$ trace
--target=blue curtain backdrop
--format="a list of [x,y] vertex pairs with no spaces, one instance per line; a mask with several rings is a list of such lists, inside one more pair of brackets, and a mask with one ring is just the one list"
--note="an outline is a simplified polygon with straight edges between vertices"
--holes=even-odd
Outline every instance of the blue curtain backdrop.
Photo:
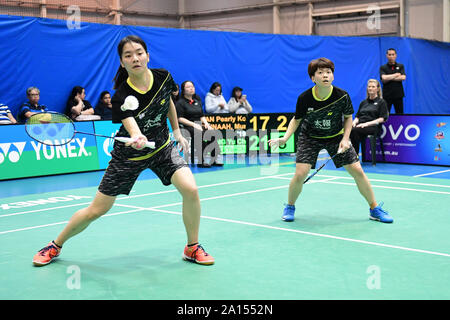
[[122,37],[131,34],[137,34],[147,42],[150,55],[150,68],[167,68],[179,84],[185,80],[193,80],[197,92],[203,100],[213,82],[218,81],[222,84],[224,97],[228,100],[235,85],[243,88],[256,112],[294,112],[298,95],[313,85],[307,74],[307,65],[313,58],[326,57],[334,61],[336,66],[334,84],[349,92],[356,112],[360,102],[365,98],[366,81],[370,78],[379,79],[379,67],[386,62],[385,51],[391,47],[396,48],[398,55],[397,61],[405,65],[407,79],[404,83],[405,93],[405,113],[426,114],[450,114],[450,43],[395,37],[344,37],[281,35],[170,29],[150,27],[117,26],[82,22],[79,29],[69,29],[64,20],[58,20],[0,15],[0,68],[2,76],[0,83],[0,102],[9,105],[15,115],[26,98],[26,89],[31,86],[37,86],[41,92],[41,103],[47,105],[51,110],[63,112],[72,87],[78,85],[85,87],[88,100],[95,106],[102,90],[112,90],[112,80],[119,65],[117,45]]

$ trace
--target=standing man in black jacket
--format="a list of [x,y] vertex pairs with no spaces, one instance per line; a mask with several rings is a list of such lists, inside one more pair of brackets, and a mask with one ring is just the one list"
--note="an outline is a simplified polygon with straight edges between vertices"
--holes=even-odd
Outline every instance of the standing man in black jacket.
[[402,81],[406,80],[406,76],[404,68],[404,65],[396,62],[397,54],[395,49],[389,48],[386,53],[386,56],[388,60],[388,63],[380,67],[380,77],[383,84],[383,97],[387,104],[388,111],[390,111],[392,104],[394,105],[394,109],[396,114],[403,114],[403,103],[404,91]]

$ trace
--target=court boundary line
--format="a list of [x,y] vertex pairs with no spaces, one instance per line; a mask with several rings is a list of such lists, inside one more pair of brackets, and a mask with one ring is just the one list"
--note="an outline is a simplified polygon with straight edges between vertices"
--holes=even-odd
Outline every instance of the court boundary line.
[[[285,228],[254,223],[231,219],[221,218],[206,216],[201,215],[201,218],[212,220],[221,221],[239,224],[259,227],[269,229],[285,231],[309,235],[319,237],[328,238],[371,245],[376,246],[385,247],[407,251],[423,253],[441,256],[450,257],[450,254],[427,250],[411,248],[406,247],[387,244],[364,240],[355,239],[343,237],[324,234],[312,232],[293,229]],[[149,208],[127,205],[120,204],[121,207],[137,209],[147,211],[153,211],[166,213],[178,215],[182,215],[182,213],[173,211],[157,209],[158,208]]]
[[437,174],[441,173],[450,172],[450,169],[447,170],[437,171],[429,173],[421,174],[413,176],[414,177],[421,177],[431,175]]
[[[409,251],[429,254],[450,257],[450,254],[443,253],[432,251],[385,244],[363,240],[342,237],[291,229],[259,224],[236,220],[206,216],[201,215],[201,218],[247,225],[255,226],[269,229],[280,230],[315,236],[360,243]],[[101,218],[142,211],[149,211],[162,212],[180,215],[182,215],[182,213],[167,210],[162,210],[159,208],[172,207],[170,206],[182,205],[182,202],[177,202],[151,207],[141,207],[117,203],[115,203],[115,206],[133,209],[134,210],[122,211],[103,215]],[[272,187],[248,191],[216,196],[200,199],[200,201],[206,201],[254,193],[279,189],[288,188],[290,185],[284,185],[282,186]],[[1,231],[0,235],[5,234],[47,227],[68,223],[68,221],[63,221],[54,223],[28,227],[5,231]],[[320,180],[315,182],[336,183],[330,180],[324,181]],[[350,185],[350,183],[337,183],[340,184]],[[123,197],[123,199],[128,199],[128,197]],[[341,177],[332,177],[336,179]],[[412,190],[417,191],[417,189],[413,189]]]
[[[293,175],[294,172],[267,176],[254,178],[235,180],[212,184],[198,186],[199,189],[244,182],[255,181],[265,179],[278,179],[289,180],[292,178],[286,178],[282,176]],[[49,211],[56,209],[62,209],[70,207],[85,205],[88,205],[92,202],[83,202],[83,203],[47,208],[38,209],[13,213],[0,215],[1,218],[31,213]],[[341,176],[334,176],[322,174],[318,174],[317,177],[327,177],[331,179],[311,180],[311,183],[318,183],[320,182],[325,183],[347,185],[355,186],[355,183],[351,183],[332,181],[338,179],[344,179],[355,180],[351,177]],[[372,187],[401,190],[442,194],[450,194],[450,192],[430,190],[406,188],[389,186],[372,185]],[[154,195],[178,192],[177,188],[170,190],[166,190],[136,195],[117,197],[115,204],[116,204],[118,200],[126,199],[130,199]],[[450,188],[450,186],[419,183],[415,182],[408,182],[391,180],[377,179],[368,179],[371,181],[404,184],[421,185],[425,186]]]

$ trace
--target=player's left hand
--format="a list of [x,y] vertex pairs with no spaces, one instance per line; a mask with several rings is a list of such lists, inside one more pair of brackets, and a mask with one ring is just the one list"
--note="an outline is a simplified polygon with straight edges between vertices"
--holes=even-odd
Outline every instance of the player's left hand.
[[187,141],[184,137],[180,135],[181,136],[175,137],[174,137],[178,144],[180,145],[183,152],[188,152],[189,150],[189,145]]
[[341,153],[344,152],[350,148],[351,146],[352,145],[350,140],[345,138],[343,139],[342,139],[339,145],[339,149]]

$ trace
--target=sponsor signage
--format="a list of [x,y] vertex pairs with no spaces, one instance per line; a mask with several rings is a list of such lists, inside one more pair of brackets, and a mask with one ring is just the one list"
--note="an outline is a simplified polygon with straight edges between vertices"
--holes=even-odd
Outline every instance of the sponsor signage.
[[[381,137],[383,141],[386,162],[435,165],[444,166],[450,166],[450,115],[391,115],[386,123],[382,125],[383,131]],[[366,143],[366,147],[364,155],[364,160],[371,161],[370,143]],[[382,162],[382,152],[378,141],[377,140],[376,158],[378,162]]]
[[[98,163],[97,148],[94,136],[77,134],[74,139],[67,144],[60,146],[52,146],[44,145],[32,139],[26,134],[24,125],[9,125],[5,126],[0,126],[0,180],[7,179],[67,173],[98,170]],[[92,122],[80,122],[76,124],[76,131],[93,132],[93,126]]]
[[[112,139],[100,137],[96,137],[97,142],[98,155],[99,165],[99,169],[106,169],[111,158],[111,153],[114,144],[114,140]],[[114,124],[110,121],[94,121],[94,129],[96,134],[113,137],[116,135],[121,125],[122,124]]]

